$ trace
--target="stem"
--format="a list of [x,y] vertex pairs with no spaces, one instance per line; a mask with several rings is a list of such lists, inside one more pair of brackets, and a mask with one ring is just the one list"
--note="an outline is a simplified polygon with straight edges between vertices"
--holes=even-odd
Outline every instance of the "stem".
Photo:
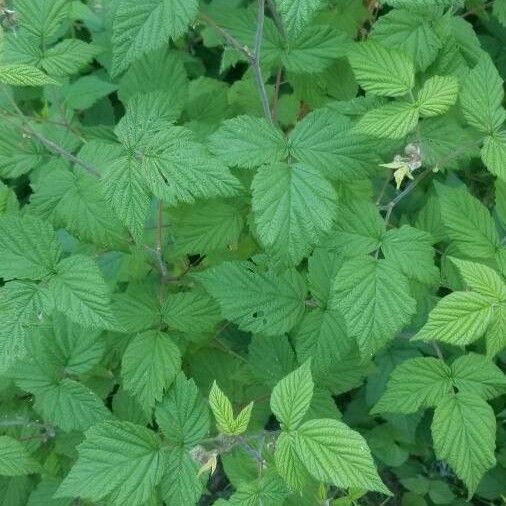
[[160,200],[158,210],[158,215],[156,233],[156,240],[155,253],[161,274],[161,286],[164,283],[168,276],[168,272],[167,268],[163,259],[163,220],[164,204],[162,200]]
[[272,117],[269,104],[269,100],[260,65],[260,57],[261,47],[265,17],[265,0],[258,0],[258,6],[257,27],[255,39],[254,52],[253,59],[251,63],[254,72],[257,85],[259,92],[265,118],[272,123]]
[[284,41],[286,41],[286,34],[281,18],[273,1],[274,0],[267,0],[268,7],[271,12],[275,25],[283,40]]
[[438,344],[434,341],[432,341],[432,345],[435,351],[437,356],[441,362],[445,363],[444,357],[440,348]]
[[277,117],[277,109],[279,100],[279,96],[280,90],[283,67],[280,65],[276,76],[275,91],[272,104],[271,117],[272,115],[272,121],[275,122]]

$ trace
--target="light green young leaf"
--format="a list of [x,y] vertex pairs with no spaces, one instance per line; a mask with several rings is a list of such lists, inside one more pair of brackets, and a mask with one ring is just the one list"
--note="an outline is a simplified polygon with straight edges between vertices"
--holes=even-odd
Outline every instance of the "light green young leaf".
[[31,456],[24,445],[15,439],[8,436],[0,436],[0,475],[5,476],[18,476],[35,473],[39,470],[39,465]]
[[147,0],[140,3],[136,0],[125,0],[119,6],[115,14],[113,25],[113,65],[112,72],[115,76],[122,71],[132,62],[147,52],[161,47],[167,44],[170,39],[176,39],[183,35],[197,14],[198,6],[197,0]]
[[182,372],[176,376],[173,384],[161,403],[156,407],[156,420],[165,438],[173,445],[190,449],[195,446],[206,436],[209,431],[210,426],[209,411],[193,379],[187,379]]
[[356,45],[349,55],[349,60],[357,80],[363,89],[377,95],[394,97],[398,96],[402,96],[409,92],[414,86],[414,74],[415,72],[413,63],[408,56],[399,50],[387,48],[376,42],[368,41]]
[[247,430],[250,420],[253,406],[253,402],[249,403],[246,407],[242,409],[236,417],[234,417],[232,405],[229,399],[219,387],[216,381],[214,381],[209,395],[209,400],[210,406],[215,418],[217,427],[220,432],[229,436],[234,436],[242,434]]
[[8,65],[0,65],[0,82],[8,85],[17,86],[42,86],[52,84],[57,84],[57,82],[52,78],[48,76],[34,66],[23,64],[10,64]]
[[242,330],[269,335],[279,335],[293,328],[304,312],[306,288],[304,281],[300,274],[294,269],[289,269],[280,274],[276,274],[271,271],[261,272],[253,264],[246,262],[226,262],[196,275],[210,295],[218,301],[224,317],[237,323]]
[[394,264],[387,260],[377,260],[369,256],[364,256],[346,261],[338,272],[334,284],[332,304],[344,314],[349,333],[357,340],[362,357],[369,357],[397,334],[410,320],[415,311],[415,300],[411,297],[407,279]]
[[368,111],[359,121],[354,130],[358,133],[383,138],[398,139],[402,138],[415,129],[418,122],[419,111],[417,105],[406,102],[391,102],[379,108]]
[[216,132],[209,137],[210,151],[229,166],[250,169],[269,163],[283,160],[287,155],[287,144],[282,132],[265,119],[249,116],[239,116],[232,119],[226,120]]
[[486,400],[491,399],[506,392],[506,376],[498,366],[484,356],[473,353],[468,353],[456,359],[451,366],[451,374],[453,382],[458,391],[479,396]]
[[496,422],[493,410],[486,402],[476,395],[460,392],[456,394],[448,395],[436,408],[431,428],[435,451],[437,458],[447,461],[454,470],[458,477],[463,480],[469,491],[469,496],[473,495],[479,482],[487,470],[491,469],[497,463],[494,456],[495,444]]
[[310,361],[306,361],[303,365],[288,375],[276,384],[272,391],[270,402],[271,410],[280,422],[283,430],[290,431],[295,430],[300,424],[309,408],[313,394],[314,389],[314,385],[311,373]]
[[420,357],[406,360],[396,367],[389,380],[386,391],[372,410],[373,413],[397,413],[404,414],[413,413],[422,408],[434,407],[452,391],[452,381],[450,368],[438,359],[431,357]]
[[456,103],[459,88],[459,84],[457,78],[450,76],[433,76],[425,82],[417,97],[417,101],[420,115],[424,117],[430,117],[444,114],[450,107]]
[[485,137],[484,143],[481,152],[481,159],[490,172],[502,180],[506,182],[506,131],[502,130]]
[[464,80],[460,94],[460,102],[465,118],[469,124],[485,134],[491,134],[499,128],[506,119],[506,111],[502,106],[502,102],[504,97],[503,82],[497,70],[490,57],[485,52],[478,63],[468,74]]
[[298,491],[302,491],[313,479],[304,465],[304,457],[302,458],[296,453],[295,444],[296,433],[282,431],[276,442],[275,452],[274,456],[275,460],[276,468],[279,474],[285,481],[289,487]]
[[434,309],[430,312],[428,321],[413,339],[426,341],[437,340],[460,346],[470,344],[483,336],[489,325],[493,314],[494,299],[475,292],[453,292],[440,300]]
[[295,431],[294,448],[297,455],[312,476],[322,482],[334,485],[340,488],[356,488],[376,491],[390,495],[390,491],[383,483],[377,472],[369,449],[365,440],[359,433],[352,430],[344,424],[336,420],[330,419],[319,419],[306,422]]
[[58,262],[62,254],[61,247],[57,240],[52,227],[47,223],[36,217],[28,216],[22,217],[14,215],[0,216],[0,276],[6,280],[17,278],[37,280],[42,279],[54,273]]
[[167,457],[160,449],[160,443],[158,437],[148,429],[128,422],[108,421],[93,426],[85,434],[86,440],[78,446],[78,459],[56,493],[56,497],[79,497],[95,502],[103,501],[116,506],[127,504],[142,504],[147,501],[160,481],[166,469]]
[[117,328],[117,322],[111,311],[109,288],[106,284],[98,266],[91,257],[83,255],[74,255],[60,261],[55,269],[56,273],[49,281],[49,289],[55,301],[56,308],[63,313],[71,320],[85,327],[98,328]]
[[281,163],[261,167],[254,178],[252,186],[253,193],[252,204],[258,235],[262,244],[276,256],[286,260],[293,265],[297,265],[321,239],[324,233],[330,230],[336,211],[336,194],[330,183],[314,168],[297,163],[292,165]]
[[180,370],[181,364],[181,353],[168,334],[153,330],[142,333],[133,338],[126,349],[122,361],[122,375],[124,388],[136,398],[142,407],[147,410],[152,409],[156,401],[161,401],[164,389],[168,388]]
[[284,27],[289,35],[292,37],[301,32],[307,25],[315,13],[322,4],[322,0],[275,0],[275,4],[283,22]]

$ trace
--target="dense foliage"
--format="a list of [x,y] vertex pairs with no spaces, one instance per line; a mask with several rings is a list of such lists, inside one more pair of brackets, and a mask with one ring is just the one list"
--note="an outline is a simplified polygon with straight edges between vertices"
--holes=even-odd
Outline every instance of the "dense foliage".
[[423,505],[504,504],[506,493],[506,136],[503,79],[506,75],[506,0],[455,0],[205,0],[49,0],[0,0],[2,39],[0,67],[0,423],[0,505],[188,506],[202,504],[258,506]]

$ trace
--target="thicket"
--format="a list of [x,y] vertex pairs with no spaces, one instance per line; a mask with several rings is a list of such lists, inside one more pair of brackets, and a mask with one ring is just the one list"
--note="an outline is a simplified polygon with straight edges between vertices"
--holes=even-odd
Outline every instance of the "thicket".
[[0,504],[6,506],[127,505],[340,506],[506,504],[506,246],[506,139],[503,79],[506,74],[506,1],[458,0],[219,0],[0,0],[2,29],[0,69]]

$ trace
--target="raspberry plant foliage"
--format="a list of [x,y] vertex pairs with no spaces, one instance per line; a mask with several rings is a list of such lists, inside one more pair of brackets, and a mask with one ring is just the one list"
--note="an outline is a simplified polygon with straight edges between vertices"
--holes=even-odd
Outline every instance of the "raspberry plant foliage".
[[423,504],[500,504],[506,495],[505,368],[506,358],[506,139],[504,99],[506,12],[505,0],[386,0],[379,2],[356,0],[1,0],[0,107],[0,505],[282,505]]

